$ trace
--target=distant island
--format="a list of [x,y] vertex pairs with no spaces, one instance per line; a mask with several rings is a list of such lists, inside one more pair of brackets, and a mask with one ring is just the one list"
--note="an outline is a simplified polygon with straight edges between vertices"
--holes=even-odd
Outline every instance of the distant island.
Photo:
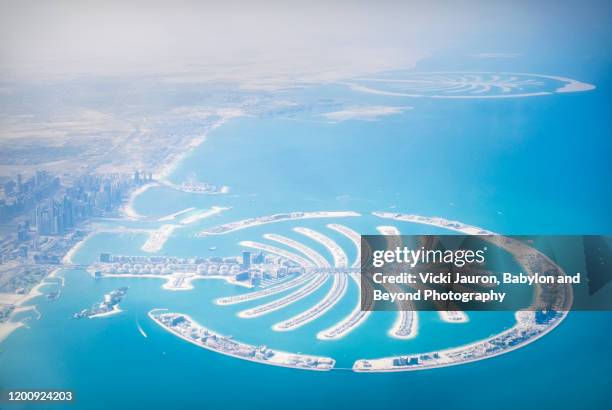
[[104,295],[103,301],[95,305],[88,309],[84,309],[81,311],[74,314],[73,317],[77,319],[86,317],[88,318],[105,317],[122,312],[118,305],[123,299],[128,291],[128,287],[121,287]]

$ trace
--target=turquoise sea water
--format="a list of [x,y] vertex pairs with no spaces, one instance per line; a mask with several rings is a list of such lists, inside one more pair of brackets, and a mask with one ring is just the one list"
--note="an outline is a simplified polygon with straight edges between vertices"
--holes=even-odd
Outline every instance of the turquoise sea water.
[[[327,122],[316,110],[254,118],[235,119],[212,132],[206,142],[187,156],[170,177],[178,183],[194,175],[200,180],[232,187],[229,195],[209,196],[181,193],[164,188],[151,189],[137,199],[135,209],[143,215],[159,217],[190,207],[229,206],[231,210],[176,231],[160,253],[181,256],[237,255],[240,240],[261,240],[261,234],[272,232],[300,239],[324,255],[326,249],[290,230],[296,226],[309,226],[331,236],[354,258],[353,244],[324,227],[328,222],[342,223],[362,233],[375,233],[378,225],[395,225],[404,233],[436,233],[442,230],[374,218],[371,211],[393,211],[454,219],[506,234],[605,233],[612,232],[610,151],[609,84],[595,72],[572,73],[599,86],[592,92],[522,99],[465,101],[397,99],[388,96],[362,95],[338,85],[285,93],[282,98],[297,99],[316,106],[330,100],[385,105],[411,105],[414,109],[375,121]],[[83,271],[65,271],[66,284],[59,301],[35,300],[43,317],[18,330],[0,345],[0,386],[8,388],[70,388],[77,393],[72,409],[145,408],[306,408],[413,407],[482,408],[602,408],[605,402],[612,358],[606,339],[612,330],[612,314],[574,312],[549,335],[524,348],[490,360],[443,369],[391,374],[358,374],[347,371],[324,373],[270,367],[230,358],[191,345],[162,330],[145,316],[150,309],[160,307],[190,314],[202,324],[243,341],[291,351],[334,356],[340,367],[350,367],[355,358],[376,357],[456,346],[502,331],[513,324],[512,313],[471,313],[469,325],[442,324],[435,313],[420,313],[418,338],[408,341],[392,340],[386,334],[396,315],[392,312],[377,312],[362,326],[340,341],[319,342],[314,335],[351,312],[358,298],[353,281],[344,299],[323,317],[293,332],[275,333],[270,326],[314,304],[329,290],[330,282],[293,306],[253,320],[238,319],[236,313],[266,300],[228,307],[214,306],[213,299],[244,291],[219,281],[198,281],[193,291],[173,292],[161,290],[162,282],[154,279],[93,279]],[[197,231],[221,223],[283,211],[354,210],[365,216],[358,218],[312,220],[265,225],[216,237],[195,238]],[[75,262],[91,263],[100,252],[140,254],[144,235],[104,233],[90,239],[76,256]],[[70,315],[101,299],[103,294],[122,285],[131,287],[118,315],[98,320],[73,320]],[[136,328],[139,323],[148,335],[145,339]]]

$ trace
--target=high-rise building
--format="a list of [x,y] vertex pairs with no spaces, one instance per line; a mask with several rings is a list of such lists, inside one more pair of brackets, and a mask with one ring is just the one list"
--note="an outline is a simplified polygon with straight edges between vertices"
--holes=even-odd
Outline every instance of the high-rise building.
[[263,264],[265,260],[265,258],[263,252],[258,252],[254,257],[253,259],[253,263],[256,264]]
[[52,217],[47,206],[41,204],[37,207],[36,212],[36,227],[38,234],[43,235],[50,235],[52,230]]
[[241,267],[244,269],[248,269],[250,267],[251,261],[251,253],[248,251],[243,251],[242,254],[242,263]]
[[63,222],[63,226],[68,229],[74,226],[73,204],[72,199],[65,195],[63,199],[62,209],[63,213],[62,216]]

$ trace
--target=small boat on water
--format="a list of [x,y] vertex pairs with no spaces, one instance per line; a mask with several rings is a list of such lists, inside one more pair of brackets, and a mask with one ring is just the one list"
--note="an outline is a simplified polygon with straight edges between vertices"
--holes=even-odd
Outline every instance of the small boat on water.
[[140,333],[144,338],[148,338],[148,336],[147,334],[141,326],[139,322],[137,320],[137,328]]

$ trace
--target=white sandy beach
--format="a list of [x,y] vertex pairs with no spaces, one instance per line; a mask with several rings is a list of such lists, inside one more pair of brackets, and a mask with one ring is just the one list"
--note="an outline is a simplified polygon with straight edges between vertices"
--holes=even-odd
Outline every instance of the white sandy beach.
[[127,202],[121,211],[126,218],[133,220],[141,219],[143,216],[137,213],[133,207],[134,202],[137,197],[145,192],[149,189],[160,185],[155,182],[151,182],[143,185],[131,192]]
[[85,242],[87,242],[91,237],[95,235],[96,232],[90,232],[90,233],[86,235],[83,239],[74,245],[66,254],[62,259],[62,263],[65,264],[74,264],[73,258],[76,253],[81,249]]
[[21,322],[19,321],[17,322],[13,322],[9,320],[7,322],[0,324],[0,342],[1,342],[7,338],[12,332],[21,327],[25,325]]
[[25,306],[25,303],[37,297],[44,295],[40,289],[44,286],[51,284],[45,281],[48,278],[52,278],[56,277],[61,268],[59,268],[54,270],[45,278],[35,286],[26,294],[0,293],[0,304],[4,304],[15,305],[16,307],[6,322],[0,324],[0,343],[14,331],[24,325],[23,321],[14,321],[12,320],[15,314],[22,312],[25,310],[36,310],[36,305],[31,305]]
[[[184,158],[196,148],[206,141],[208,133],[194,137],[184,148],[184,149],[177,153],[168,160],[166,164],[159,169],[154,175],[154,178],[161,181],[166,180]],[[220,117],[220,118],[217,122],[213,123],[208,131],[209,132],[222,125],[230,119],[240,117],[245,115],[244,111],[240,109],[234,109],[226,108],[217,110],[214,114]]]

